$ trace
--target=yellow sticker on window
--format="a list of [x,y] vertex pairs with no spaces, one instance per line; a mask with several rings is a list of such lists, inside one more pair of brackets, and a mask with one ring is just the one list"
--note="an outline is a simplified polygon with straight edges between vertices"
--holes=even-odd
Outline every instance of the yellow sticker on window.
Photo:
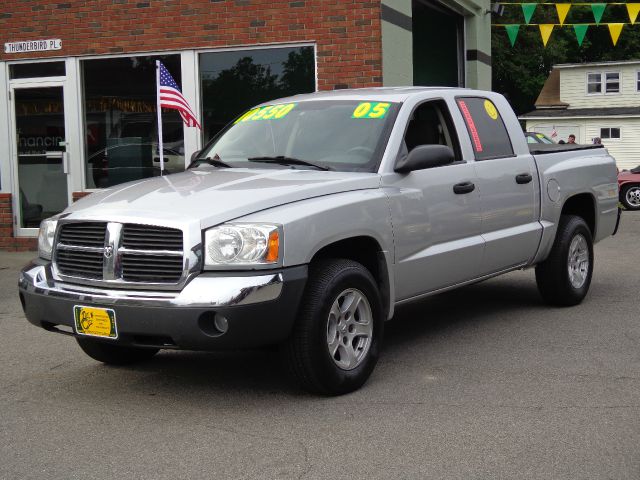
[[362,102],[357,106],[352,115],[352,118],[363,119],[381,119],[385,117],[390,107],[390,103],[380,102]]
[[284,118],[287,114],[291,112],[296,105],[294,102],[289,104],[272,105],[251,109],[234,122],[237,123],[261,120],[278,119]]
[[485,100],[484,105],[486,112],[491,119],[496,120],[498,119],[498,112],[494,104],[489,100]]

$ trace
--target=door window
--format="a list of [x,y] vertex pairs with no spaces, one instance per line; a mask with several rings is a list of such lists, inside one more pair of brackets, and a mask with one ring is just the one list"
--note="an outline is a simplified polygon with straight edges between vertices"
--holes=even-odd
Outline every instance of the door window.
[[416,147],[422,145],[445,145],[450,147],[454,152],[455,157],[458,161],[460,158],[458,142],[448,109],[444,101],[431,101],[422,104],[415,109],[410,120],[406,130],[401,155],[407,154]]
[[63,87],[43,87],[14,89],[15,101],[15,119],[17,142],[20,228],[37,228],[42,220],[62,211],[68,204],[67,180],[63,165],[64,157],[65,128],[63,94]]
[[65,65],[65,61],[57,61],[55,62],[45,62],[25,63],[21,63],[9,65],[9,76],[10,80],[16,79],[42,77],[62,77],[66,75]]
[[457,99],[457,104],[464,119],[471,142],[476,160],[510,157],[514,155],[509,135],[498,110],[494,104],[488,99],[480,97],[462,97]]

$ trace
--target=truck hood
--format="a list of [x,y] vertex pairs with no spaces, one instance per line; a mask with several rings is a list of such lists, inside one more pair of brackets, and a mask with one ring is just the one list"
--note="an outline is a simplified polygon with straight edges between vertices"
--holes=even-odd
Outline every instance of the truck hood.
[[199,222],[202,229],[262,210],[306,199],[349,191],[379,188],[380,176],[374,173],[319,171],[296,169],[218,169],[205,167],[176,174],[127,183],[92,194],[76,202],[65,211],[65,217],[71,219],[89,219],[111,221],[147,222],[160,224],[169,223],[188,223]]

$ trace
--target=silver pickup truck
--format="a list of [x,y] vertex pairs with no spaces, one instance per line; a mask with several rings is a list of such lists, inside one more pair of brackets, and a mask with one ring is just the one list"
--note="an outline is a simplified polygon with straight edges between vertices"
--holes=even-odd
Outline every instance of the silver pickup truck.
[[342,394],[359,388],[371,374],[381,350],[385,321],[393,317],[395,306],[517,269],[534,267],[541,297],[550,304],[565,306],[581,303],[590,286],[594,264],[593,244],[615,232],[619,218],[615,162],[601,146],[528,145],[512,109],[500,94],[476,90],[408,87],[322,92],[283,99],[252,108],[220,132],[194,159],[186,172],[126,184],[96,192],[40,225],[39,258],[24,268],[19,277],[19,295],[28,321],[42,328],[74,336],[85,353],[102,363],[125,364],[148,359],[161,349],[211,350],[281,344],[290,371],[305,389],[323,394]]

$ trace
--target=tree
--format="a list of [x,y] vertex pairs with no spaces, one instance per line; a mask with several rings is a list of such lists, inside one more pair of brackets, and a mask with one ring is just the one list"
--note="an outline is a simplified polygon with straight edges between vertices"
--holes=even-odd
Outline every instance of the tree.
[[[521,114],[533,110],[535,101],[552,67],[557,64],[640,59],[640,21],[635,25],[625,25],[617,45],[613,47],[606,23],[628,23],[629,19],[625,5],[608,5],[601,21],[601,26],[590,26],[582,45],[579,46],[572,26],[556,26],[546,48],[544,48],[538,26],[525,26],[521,7],[517,5],[507,5],[503,17],[494,16],[493,24],[521,24],[520,31],[514,47],[510,45],[505,29],[501,27],[492,27],[493,89],[503,94],[508,98],[517,114]],[[591,9],[588,5],[573,5],[565,22],[570,24],[593,23],[594,19]],[[556,9],[550,5],[539,5],[530,22],[536,24],[548,23],[559,24]]]

